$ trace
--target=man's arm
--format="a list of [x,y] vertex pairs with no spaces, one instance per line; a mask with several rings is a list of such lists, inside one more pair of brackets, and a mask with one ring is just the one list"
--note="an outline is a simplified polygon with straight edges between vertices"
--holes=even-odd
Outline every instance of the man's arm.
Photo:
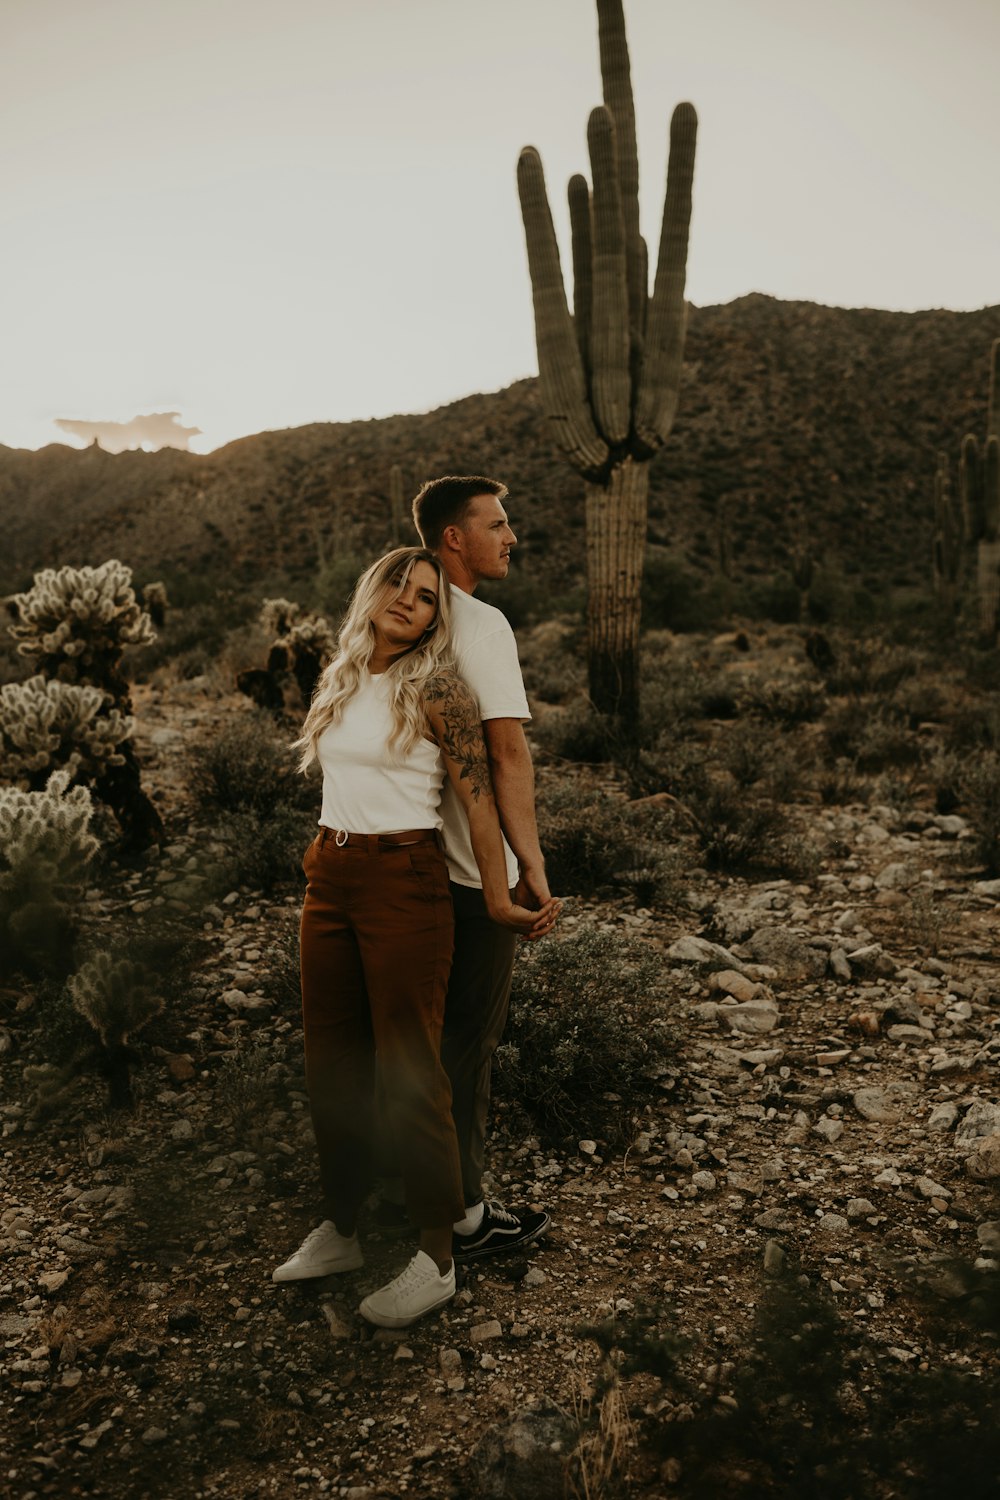
[[534,772],[529,748],[521,720],[514,718],[489,718],[482,723],[499,817],[507,841],[518,860],[520,871],[517,900],[522,904],[538,908],[551,898],[538,837],[534,796]]

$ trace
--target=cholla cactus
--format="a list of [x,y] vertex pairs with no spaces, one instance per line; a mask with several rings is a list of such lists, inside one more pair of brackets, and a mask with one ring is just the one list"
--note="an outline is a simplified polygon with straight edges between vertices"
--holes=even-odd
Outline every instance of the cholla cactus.
[[163,1001],[153,987],[152,976],[144,966],[125,959],[116,959],[107,953],[100,953],[82,967],[69,982],[68,988],[72,1005],[97,1032],[103,1048],[103,1062],[109,1085],[109,1102],[112,1107],[129,1107],[132,1103],[130,1068],[135,1056],[129,1045],[130,1037],[163,1009]]
[[0,788],[0,947],[3,968],[12,971],[20,967],[48,970],[65,969],[75,926],[75,908],[87,869],[100,844],[89,828],[94,808],[89,790],[83,787],[69,789],[71,774],[64,769],[51,775],[43,791],[27,791],[13,787]]
[[158,628],[162,628],[165,624],[166,612],[169,602],[165,586],[162,582],[154,582],[144,586],[142,592],[143,603],[150,616],[153,624]]
[[15,622],[10,628],[21,654],[29,656],[46,676],[101,687],[126,711],[130,708],[129,687],[119,668],[125,646],[147,644],[156,639],[149,616],[136,600],[131,584],[131,569],[113,558],[98,567],[47,569],[35,574],[33,588],[8,600]]
[[3,756],[3,774],[31,790],[39,790],[53,769],[64,767],[75,781],[94,782],[111,766],[122,766],[126,760],[119,747],[133,735],[133,720],[114,707],[106,707],[106,695],[98,688],[71,684],[37,675],[22,683],[13,683],[0,687],[0,750]]
[[282,674],[290,671],[294,676],[304,703],[308,706],[323,666],[336,647],[336,636],[325,617],[304,610],[295,602],[279,598],[264,601],[260,615],[261,625],[275,637],[270,646],[266,670],[252,669],[237,674],[237,687],[261,707],[277,711],[283,707]]

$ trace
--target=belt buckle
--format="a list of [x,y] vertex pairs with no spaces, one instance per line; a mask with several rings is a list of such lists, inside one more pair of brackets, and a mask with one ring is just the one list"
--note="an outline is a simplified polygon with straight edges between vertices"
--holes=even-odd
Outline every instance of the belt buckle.
[[346,846],[348,842],[349,835],[347,831],[342,829],[335,832],[335,844],[337,848],[342,848]]

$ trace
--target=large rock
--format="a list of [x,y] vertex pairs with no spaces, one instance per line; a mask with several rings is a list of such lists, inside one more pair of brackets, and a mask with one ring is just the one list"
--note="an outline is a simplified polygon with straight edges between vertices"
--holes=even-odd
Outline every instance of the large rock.
[[779,1011],[776,1002],[766,994],[747,1002],[733,1006],[719,1006],[718,1021],[734,1031],[751,1034],[764,1034],[773,1030],[778,1023]]
[[826,971],[828,955],[824,949],[813,947],[796,934],[783,927],[765,926],[755,931],[749,939],[747,945],[756,962],[772,965],[783,977],[822,978]]
[[667,957],[679,962],[706,965],[742,973],[746,972],[745,966],[726,948],[693,935],[684,935],[673,943],[667,951]]
[[565,1474],[564,1460],[573,1443],[574,1426],[568,1415],[552,1400],[545,1398],[525,1406],[506,1422],[488,1430],[473,1451],[471,1467],[482,1500],[548,1500],[563,1494]]
[[966,1160],[966,1169],[969,1176],[977,1180],[988,1180],[1000,1178],[1000,1130],[991,1134],[979,1142],[976,1150]]
[[975,1150],[984,1139],[1000,1131],[1000,1104],[977,1098],[970,1106],[956,1128],[955,1143],[958,1149],[966,1152]]

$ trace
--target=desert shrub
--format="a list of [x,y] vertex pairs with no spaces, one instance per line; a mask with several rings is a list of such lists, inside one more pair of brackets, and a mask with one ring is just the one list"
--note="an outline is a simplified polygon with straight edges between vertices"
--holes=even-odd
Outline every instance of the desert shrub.
[[215,1095],[235,1134],[242,1137],[248,1127],[264,1118],[273,1097],[273,1073],[275,1065],[274,1047],[271,1041],[258,1038],[251,1041],[240,1040],[234,1049],[227,1053],[216,1076]]
[[519,641],[519,652],[525,685],[529,695],[548,703],[558,703],[570,696],[577,697],[585,685],[585,667],[582,655],[581,631],[563,620],[549,620],[522,635]]
[[597,764],[620,760],[624,754],[624,743],[612,718],[599,713],[588,701],[582,700],[549,713],[534,727],[533,738],[542,750],[553,756],[582,764]]
[[335,626],[343,617],[358,579],[374,559],[353,551],[338,551],[322,566],[317,575],[313,592],[322,611]]
[[729,779],[711,777],[691,786],[684,800],[695,821],[697,836],[708,868],[727,872],[754,871],[805,877],[811,873],[817,852],[797,834],[784,808],[770,798],[752,795]]
[[799,622],[802,605],[802,595],[793,578],[785,573],[767,579],[743,584],[738,592],[736,605],[740,613],[752,619],[772,621],[781,624],[793,624]]
[[106,695],[98,688],[49,680],[38,674],[26,681],[0,687],[0,742],[4,776],[38,790],[53,770],[65,768],[73,780],[85,785],[100,781],[109,767],[126,763],[119,746],[133,735],[133,720],[106,701]]
[[819,685],[806,681],[770,681],[750,686],[743,696],[743,706],[748,713],[765,722],[788,728],[819,719],[827,708],[825,695]]
[[751,721],[734,726],[721,743],[720,756],[721,765],[732,777],[737,786],[744,788],[759,786],[775,799],[781,801],[792,800],[800,780],[800,762],[792,751],[776,740],[774,734],[760,723]]
[[832,764],[821,769],[815,784],[824,805],[841,807],[855,803],[867,803],[869,796],[868,782],[860,775],[851,759],[839,756]]
[[835,660],[824,674],[827,691],[834,696],[878,696],[883,698],[894,693],[904,681],[918,672],[920,663],[913,653],[872,638],[860,637],[847,637],[838,640],[835,650]]
[[235,717],[207,744],[199,748],[192,758],[192,786],[204,808],[229,813],[251,812],[265,817],[300,796],[302,785],[288,741],[276,735],[273,723],[263,712],[256,711]]
[[650,808],[638,808],[593,789],[589,793],[572,784],[547,788],[538,805],[539,838],[545,855],[550,888],[562,895],[590,895],[631,889],[641,904],[669,895],[678,876],[678,858],[670,845],[670,818]]
[[510,1015],[504,1041],[495,1055],[495,1079],[498,1092],[524,1109],[537,1129],[552,1141],[587,1135],[617,1145],[627,1136],[629,1118],[657,1093],[656,1076],[675,1044],[663,1014],[664,970],[658,955],[637,940],[590,928],[558,941],[523,946],[515,971]]
[[901,717],[893,711],[891,705],[878,709],[858,699],[840,705],[830,715],[824,727],[824,739],[827,756],[831,760],[846,758],[851,760],[859,771],[872,773],[890,768],[916,765],[921,757],[921,744]]
[[934,795],[935,810],[940,814],[948,814],[954,812],[961,800],[961,783],[964,766],[964,760],[957,752],[940,747],[932,756],[926,767],[926,776]]
[[35,575],[32,588],[8,601],[16,622],[8,628],[18,643],[18,652],[31,658],[44,676],[99,687],[127,712],[129,691],[120,667],[124,648],[152,642],[155,638],[149,616],[136,599],[131,584],[131,570],[114,558],[97,567],[45,569]]
[[90,827],[94,807],[88,790],[80,786],[69,790],[69,772],[54,772],[43,791],[26,792],[16,788],[0,788],[0,964],[5,973],[24,967],[30,971],[65,972],[72,966],[72,947],[78,925],[80,897],[89,866],[99,847]]
[[[764,1495],[779,1500],[857,1500],[863,1496],[893,1496],[903,1500],[933,1500],[956,1493],[974,1500],[991,1500],[1000,1484],[1000,1381],[994,1361],[986,1361],[982,1375],[948,1364],[903,1368],[883,1346],[841,1317],[831,1299],[815,1290],[806,1278],[785,1274],[764,1286],[752,1327],[735,1362],[720,1366],[712,1345],[680,1338],[667,1308],[646,1306],[630,1316],[578,1330],[606,1353],[610,1380],[639,1376],[659,1382],[664,1400],[646,1403],[646,1411],[670,1414],[683,1403],[685,1420],[662,1419],[645,1430],[658,1453],[673,1462],[679,1500],[756,1500]],[[699,1378],[707,1363],[712,1369],[708,1379]]]
[[993,753],[982,753],[968,764],[961,778],[962,797],[974,835],[970,848],[971,856],[982,865],[990,875],[1000,875],[1000,755]]
[[718,580],[707,588],[704,579],[687,568],[681,559],[667,549],[651,544],[646,551],[642,583],[642,617],[645,628],[671,630],[681,632],[712,628],[724,611]]
[[910,728],[915,730],[923,723],[938,721],[943,717],[945,710],[945,699],[940,686],[921,677],[908,681],[903,681],[893,696],[894,707],[906,720]]
[[213,827],[212,833],[226,851],[206,872],[209,891],[221,895],[235,889],[251,889],[269,893],[279,886],[302,882],[301,864],[303,855],[316,830],[316,809],[308,813],[287,805],[280,805],[265,813],[251,808],[222,814]]
[[947,748],[957,751],[992,749],[1000,749],[1000,708],[991,703],[961,704],[951,716],[946,737]]
[[268,992],[282,1014],[297,1014],[301,1005],[301,992],[299,926],[297,919],[284,924],[271,935],[267,946]]

